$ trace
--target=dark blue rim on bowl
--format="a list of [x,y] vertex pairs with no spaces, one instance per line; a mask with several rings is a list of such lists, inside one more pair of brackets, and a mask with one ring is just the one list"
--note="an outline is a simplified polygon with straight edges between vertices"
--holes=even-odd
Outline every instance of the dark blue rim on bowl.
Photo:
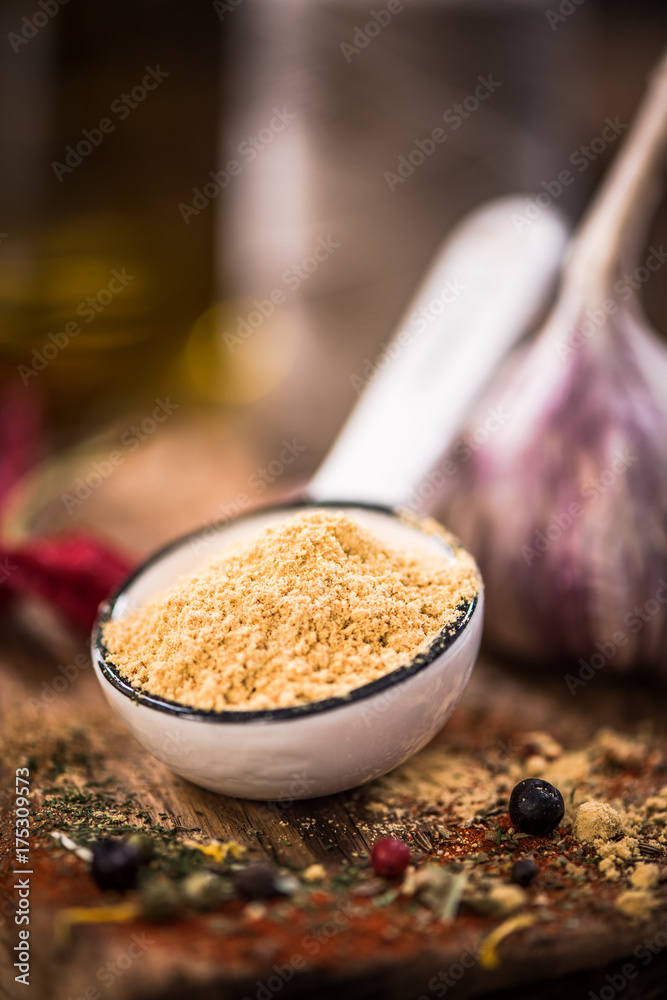
[[479,600],[479,591],[472,599],[461,606],[461,615],[453,625],[445,626],[433,639],[427,649],[413,657],[409,664],[399,667],[377,679],[352,690],[348,694],[299,705],[259,710],[228,710],[218,711],[187,706],[135,688],[121,676],[111,662],[102,634],[102,627],[112,619],[116,606],[127,590],[144,572],[168,554],[184,545],[238,522],[271,511],[294,511],[304,508],[364,509],[400,518],[400,513],[387,506],[351,501],[335,501],[317,502],[301,499],[288,503],[259,507],[232,518],[224,519],[179,537],[159,550],[142,563],[124,582],[111,598],[101,605],[93,630],[93,646],[98,655],[98,662],[102,675],[114,688],[137,704],[183,718],[211,722],[230,723],[284,721],[329,711],[373,696],[413,676],[427,667],[445,652],[466,628],[471,620]]

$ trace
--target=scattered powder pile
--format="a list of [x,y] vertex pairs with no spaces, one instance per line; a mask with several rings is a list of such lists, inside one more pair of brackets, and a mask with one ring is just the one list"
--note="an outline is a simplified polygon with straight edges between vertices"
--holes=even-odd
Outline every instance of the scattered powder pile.
[[226,556],[211,561],[127,619],[108,623],[103,633],[111,660],[131,685],[178,702],[198,708],[254,710],[294,705],[340,696],[403,665],[445,626],[453,624],[480,587],[473,559],[461,550],[451,565],[441,556],[390,549],[350,517],[341,513],[316,510],[294,516]]
[[611,839],[621,832],[623,826],[622,819],[618,812],[607,803],[598,801],[584,802],[577,811],[573,826],[573,833],[576,838],[585,842],[592,843],[599,839],[606,841]]
[[634,770],[640,769],[646,757],[646,746],[639,740],[631,740],[616,733],[608,727],[604,727],[596,733],[595,742],[604,763]]
[[640,854],[638,849],[639,841],[637,837],[624,836],[619,839],[607,840],[600,838],[593,841],[594,848],[601,859],[599,866],[601,872],[611,881],[618,880],[620,870],[627,869],[628,864],[638,860]]
[[381,801],[369,805],[382,809],[385,802],[393,803],[404,798],[409,798],[430,806],[438,802],[447,804],[461,821],[470,820],[492,807],[497,797],[496,782],[485,763],[475,756],[458,753],[450,746],[436,741],[387,774],[377,779],[371,787]]
[[645,922],[650,919],[653,911],[659,904],[659,900],[649,892],[638,890],[628,890],[619,894],[615,903],[616,908],[627,917],[632,920],[639,922]]
[[524,889],[516,885],[508,885],[501,883],[496,883],[490,888],[489,893],[490,912],[494,913],[498,916],[503,917],[508,916],[524,908],[528,901],[528,896]]
[[652,890],[657,887],[661,879],[661,871],[659,866],[655,864],[643,864],[635,869],[630,878],[633,887],[640,890]]

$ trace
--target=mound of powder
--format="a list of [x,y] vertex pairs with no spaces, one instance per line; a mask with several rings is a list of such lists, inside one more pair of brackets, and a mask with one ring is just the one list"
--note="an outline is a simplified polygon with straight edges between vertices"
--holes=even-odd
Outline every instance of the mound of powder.
[[616,836],[623,828],[622,818],[618,812],[607,803],[599,801],[589,801],[580,805],[576,813],[573,825],[573,835],[579,840],[591,843],[599,838],[606,841]]
[[318,509],[295,515],[177,582],[164,595],[125,619],[106,623],[104,637],[111,662],[133,686],[195,708],[253,710],[295,705],[343,695],[405,664],[444,627],[455,623],[480,586],[473,558],[460,549],[452,565],[444,557],[389,548],[348,515]]

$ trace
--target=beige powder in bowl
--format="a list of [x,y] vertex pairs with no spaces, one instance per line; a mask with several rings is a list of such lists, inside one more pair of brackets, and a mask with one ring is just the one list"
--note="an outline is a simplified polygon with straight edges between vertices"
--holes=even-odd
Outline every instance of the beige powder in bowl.
[[256,710],[297,705],[343,695],[406,664],[446,626],[454,625],[481,586],[473,558],[459,548],[452,564],[443,556],[391,549],[344,513],[316,509],[293,516],[182,579],[161,596],[126,618],[107,622],[102,631],[110,662],[133,687],[191,707],[218,710]]

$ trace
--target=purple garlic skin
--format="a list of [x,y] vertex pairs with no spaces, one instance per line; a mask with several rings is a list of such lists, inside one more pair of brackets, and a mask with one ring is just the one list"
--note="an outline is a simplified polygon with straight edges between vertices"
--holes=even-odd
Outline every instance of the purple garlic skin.
[[[615,304],[599,329],[582,310],[577,323],[563,325],[556,314],[536,342],[507,362],[489,395],[478,406],[461,441],[450,450],[442,464],[445,482],[436,515],[458,534],[477,559],[486,585],[486,638],[492,645],[519,656],[590,664],[587,676],[604,666],[617,671],[640,665],[667,672],[667,353],[632,306]],[[498,425],[481,445],[482,428]],[[494,410],[502,416],[492,425],[487,418]]]
[[443,497],[437,513],[453,528],[476,557],[486,583],[486,638],[516,655],[578,661],[582,684],[604,666],[616,671],[643,665],[667,674],[667,349],[648,327],[632,288],[622,278],[623,271],[637,263],[650,217],[664,182],[664,159],[667,152],[667,49],[659,60],[627,136],[572,241],[556,303],[531,345],[509,360],[472,419],[466,446],[454,445],[443,468]]

